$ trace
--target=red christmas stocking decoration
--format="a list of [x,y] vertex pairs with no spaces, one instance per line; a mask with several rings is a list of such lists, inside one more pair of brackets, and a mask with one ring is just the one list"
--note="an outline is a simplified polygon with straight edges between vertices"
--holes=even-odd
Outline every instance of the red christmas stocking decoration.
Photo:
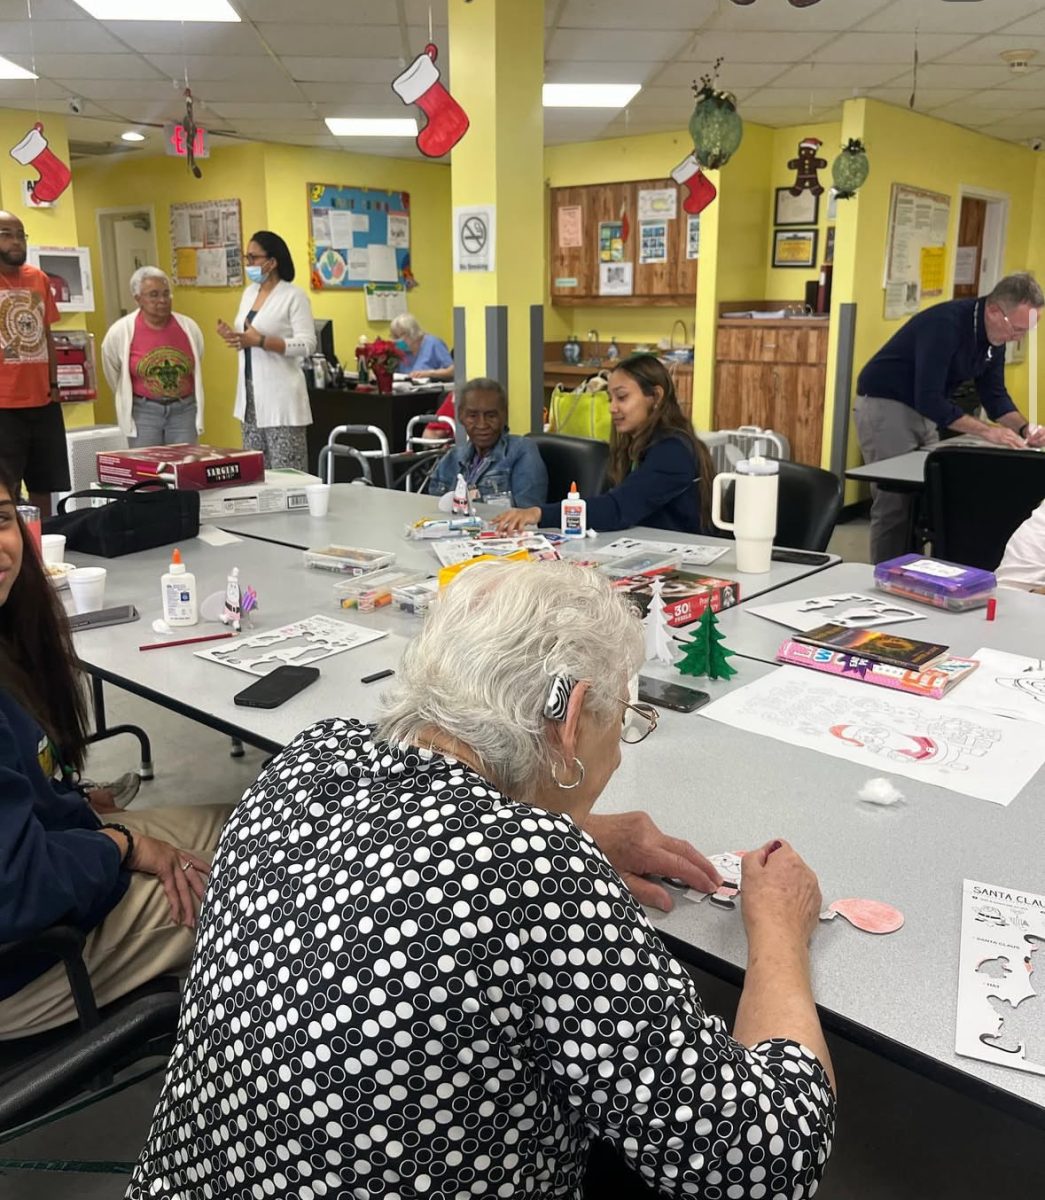
[[55,201],[71,182],[71,169],[58,159],[50,149],[47,140],[43,135],[43,125],[38,121],[19,143],[10,150],[10,155],[23,166],[32,166],[39,172],[40,178],[31,184],[33,199],[39,203],[49,203]]
[[416,104],[426,115],[428,121],[415,140],[418,148],[425,156],[435,158],[445,155],[458,143],[469,127],[469,119],[463,110],[441,83],[440,73],[435,65],[438,50],[434,44],[428,44],[425,49],[392,83],[392,88],[405,104]]
[[671,171],[671,177],[686,188],[682,204],[683,210],[694,215],[698,214],[712,202],[718,193],[714,184],[708,179],[694,155],[690,155]]

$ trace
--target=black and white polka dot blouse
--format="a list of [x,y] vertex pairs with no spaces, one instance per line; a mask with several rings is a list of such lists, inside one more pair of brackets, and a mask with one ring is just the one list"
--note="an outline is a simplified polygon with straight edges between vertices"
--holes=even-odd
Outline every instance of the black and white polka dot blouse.
[[369,727],[333,718],[307,729],[269,763],[223,830],[201,918],[175,1049],[146,1144],[127,1193],[132,1200],[263,1199],[577,1196],[591,1139],[606,1138],[663,1194],[725,1200],[812,1197],[830,1152],[835,1103],[823,1067],[801,1044],[774,1039],[749,1050],[729,1037],[720,1019],[705,1014],[692,983],[598,848],[570,819],[508,800],[465,765],[429,752],[374,744]]

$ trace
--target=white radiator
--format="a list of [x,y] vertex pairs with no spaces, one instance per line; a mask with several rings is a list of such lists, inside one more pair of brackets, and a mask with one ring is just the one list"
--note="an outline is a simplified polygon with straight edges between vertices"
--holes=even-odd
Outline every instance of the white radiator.
[[[72,492],[89,489],[97,480],[96,452],[104,450],[128,448],[127,438],[116,425],[94,425],[67,430],[66,436],[71,487]],[[69,509],[89,507],[91,502],[86,499],[70,502]],[[57,511],[57,501],[68,492],[56,494],[54,511]]]

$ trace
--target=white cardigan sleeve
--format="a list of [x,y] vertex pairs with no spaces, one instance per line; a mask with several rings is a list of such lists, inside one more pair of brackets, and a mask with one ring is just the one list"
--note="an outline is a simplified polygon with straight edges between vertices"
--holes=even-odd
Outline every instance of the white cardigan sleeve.
[[316,352],[316,338],[314,321],[310,301],[307,295],[302,289],[294,287],[289,299],[287,314],[291,329],[291,337],[284,337],[286,357],[307,358]]

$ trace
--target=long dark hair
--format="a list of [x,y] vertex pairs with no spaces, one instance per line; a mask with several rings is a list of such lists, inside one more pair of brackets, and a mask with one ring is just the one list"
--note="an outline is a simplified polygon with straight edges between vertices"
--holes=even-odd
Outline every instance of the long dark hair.
[[[89,723],[88,709],[78,660],[74,651],[65,613],[36,553],[20,515],[16,514],[23,550],[21,568],[4,605],[0,606],[0,685],[7,690],[31,713],[54,743],[64,767],[80,772],[84,764]],[[0,486],[16,504],[19,490],[1,471]]]
[[290,283],[295,277],[295,270],[291,254],[285,241],[276,233],[266,230],[261,230],[254,233],[250,240],[258,244],[270,258],[274,258],[279,278]]
[[712,483],[715,472],[714,463],[706,446],[696,435],[689,420],[681,410],[672,378],[663,363],[653,354],[636,354],[619,362],[613,371],[622,371],[634,381],[654,405],[646,424],[634,433],[618,434],[615,428],[611,433],[608,477],[613,486],[621,483],[646,453],[651,445],[666,436],[679,436],[692,448],[699,471],[697,489],[702,529],[710,527]]

